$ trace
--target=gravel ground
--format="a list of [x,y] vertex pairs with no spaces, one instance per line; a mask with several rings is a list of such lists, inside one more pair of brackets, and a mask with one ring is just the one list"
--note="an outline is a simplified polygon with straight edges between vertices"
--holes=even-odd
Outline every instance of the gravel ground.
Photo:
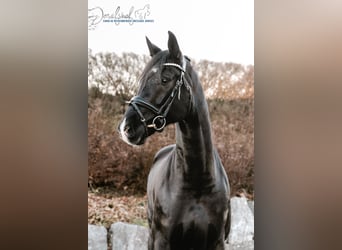
[[107,229],[112,224],[116,222],[126,222],[143,226],[147,226],[146,210],[147,204],[147,199],[146,195],[136,194],[129,192],[120,193],[110,188],[104,188],[100,188],[92,189],[88,189],[88,224],[99,225],[105,226]]
[[[118,192],[118,191],[112,188],[106,187],[100,187],[96,188],[88,189],[88,224],[105,226],[108,230],[112,223],[119,222],[125,222],[143,226],[148,226],[147,217],[147,198],[146,194],[137,194],[131,191]],[[241,192],[235,196],[244,196],[252,201],[253,197],[245,192]]]

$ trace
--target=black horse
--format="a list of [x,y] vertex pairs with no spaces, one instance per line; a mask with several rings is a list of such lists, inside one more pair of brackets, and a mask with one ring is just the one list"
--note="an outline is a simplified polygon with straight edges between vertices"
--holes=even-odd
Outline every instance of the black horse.
[[230,193],[229,182],[217,152],[212,143],[208,108],[200,82],[187,57],[184,57],[179,48],[176,38],[173,33],[169,32],[168,50],[164,51],[152,44],[146,36],[148,47],[152,58],[142,73],[138,94],[130,100],[128,108],[119,126],[120,135],[124,141],[133,145],[142,145],[146,138],[157,131],[161,132],[167,124],[176,123],[176,144],[165,147],[156,154],[148,179],[147,191],[148,199],[148,219],[150,230],[148,249],[171,250],[191,249],[195,250],[224,249],[224,241],[228,236],[230,229]]

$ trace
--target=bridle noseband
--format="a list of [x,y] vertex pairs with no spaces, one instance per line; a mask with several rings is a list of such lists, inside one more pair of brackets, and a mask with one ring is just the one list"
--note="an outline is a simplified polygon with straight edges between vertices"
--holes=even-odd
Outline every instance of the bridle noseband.
[[[164,63],[163,66],[175,67],[181,71],[180,77],[177,81],[175,86],[170,94],[167,99],[159,109],[139,96],[135,96],[127,103],[132,106],[139,116],[140,120],[143,124],[145,128],[145,132],[147,135],[147,128],[152,128],[158,131],[162,131],[166,124],[166,117],[178,93],[178,98],[180,100],[181,88],[184,83],[190,93],[190,87],[188,83],[185,79],[184,75],[186,71],[186,62],[184,57],[184,61],[183,67],[175,63]],[[139,108],[139,106],[147,109],[155,114],[151,124],[147,124],[145,118]]]

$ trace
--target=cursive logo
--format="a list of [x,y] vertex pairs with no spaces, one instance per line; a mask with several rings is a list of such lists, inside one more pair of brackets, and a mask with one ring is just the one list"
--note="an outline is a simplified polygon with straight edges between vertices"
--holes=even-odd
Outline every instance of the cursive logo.
[[121,8],[121,6],[117,6],[113,12],[105,13],[101,7],[96,7],[88,10],[88,30],[94,30],[101,22],[108,23],[115,23],[117,26],[121,23],[127,23],[131,25],[138,22],[138,23],[149,22],[154,22],[153,18],[152,20],[147,18],[151,15],[150,6],[148,3],[143,8],[137,9],[133,6],[126,10]]
[[94,30],[98,24],[102,21],[104,13],[103,12],[102,8],[98,7],[94,7],[96,8],[88,9],[88,30]]
[[133,21],[134,19],[132,15],[134,10],[134,8],[133,6],[130,8],[128,13],[123,13],[125,12],[119,11],[121,10],[120,6],[118,6],[115,12],[114,19],[116,25],[118,25],[122,20],[126,20],[131,25],[132,25],[134,21]]

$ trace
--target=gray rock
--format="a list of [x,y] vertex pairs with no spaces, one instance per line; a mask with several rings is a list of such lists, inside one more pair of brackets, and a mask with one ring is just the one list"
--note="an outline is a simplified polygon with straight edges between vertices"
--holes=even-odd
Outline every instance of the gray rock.
[[112,242],[112,250],[147,250],[148,233],[148,229],[146,227],[119,222],[111,225],[110,231],[112,235],[111,234]]
[[254,201],[247,201],[248,205],[250,208],[254,216]]
[[231,210],[232,208],[231,217],[231,229],[229,237],[229,243],[234,245],[239,244],[244,242],[253,241],[254,233],[254,216],[251,209],[248,205],[246,197],[233,197],[231,200]]
[[[231,207],[232,211],[231,220],[231,229],[229,239],[229,244],[224,248],[227,250],[254,250],[254,202],[247,202],[246,197],[235,197],[231,199]],[[119,223],[112,224],[110,229],[112,245],[112,250],[147,250],[148,232],[148,228],[141,226],[118,222]],[[89,248],[89,239],[88,241],[88,249],[101,249],[99,248]]]
[[107,250],[107,231],[105,227],[101,226],[89,225],[88,223],[88,250]]
[[236,244],[229,244],[225,246],[225,250],[254,250],[254,241],[246,241],[248,242],[244,242]]

